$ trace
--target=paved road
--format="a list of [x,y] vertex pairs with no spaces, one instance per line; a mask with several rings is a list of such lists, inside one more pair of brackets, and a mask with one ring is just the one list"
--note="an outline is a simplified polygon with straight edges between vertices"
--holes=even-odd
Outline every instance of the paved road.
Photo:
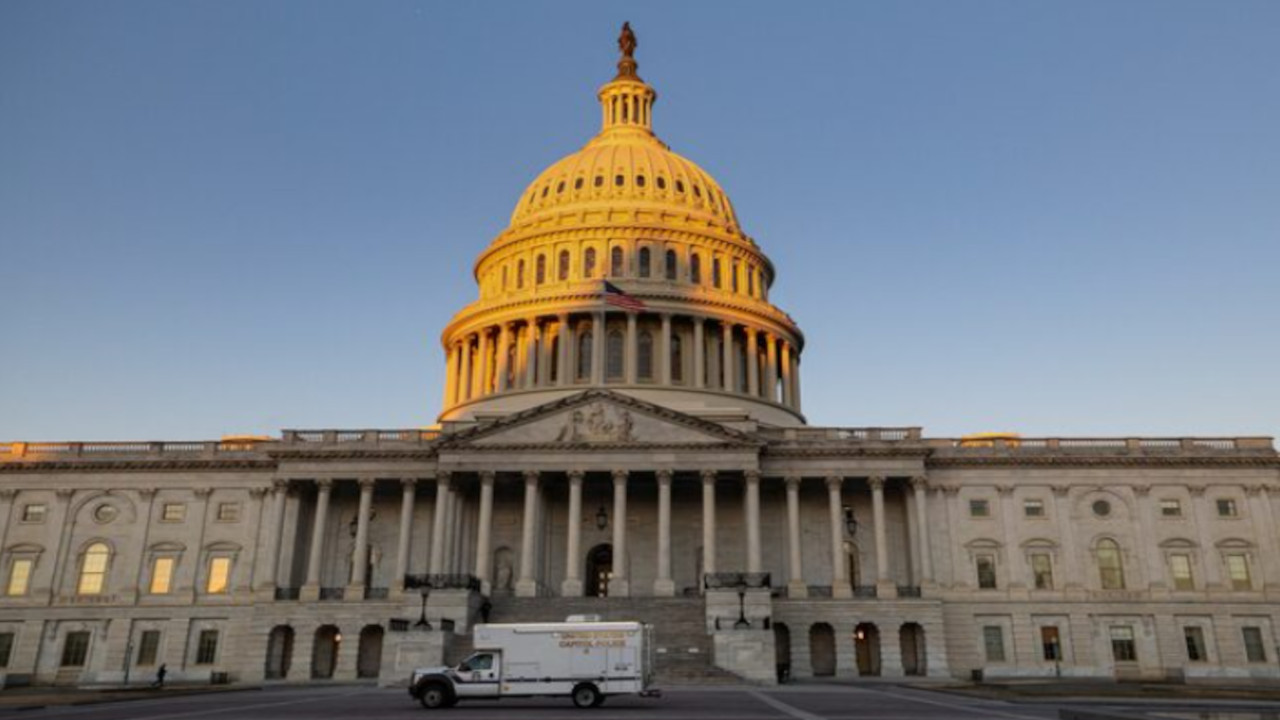
[[20,711],[0,711],[0,717],[17,716],[34,720],[172,720],[187,719],[284,720],[302,718],[400,718],[453,717],[462,720],[484,720],[507,717],[520,720],[810,720],[1046,720],[1057,718],[1060,705],[983,700],[889,685],[849,687],[809,685],[774,690],[718,688],[673,690],[661,699],[613,697],[599,710],[576,710],[567,699],[540,699],[464,703],[453,709],[427,712],[400,689],[380,689],[364,686],[284,687],[253,691],[154,699]]

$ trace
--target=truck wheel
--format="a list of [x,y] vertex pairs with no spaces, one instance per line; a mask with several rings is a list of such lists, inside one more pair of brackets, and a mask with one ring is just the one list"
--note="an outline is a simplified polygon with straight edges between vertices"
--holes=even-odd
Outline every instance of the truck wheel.
[[575,706],[579,708],[597,707],[603,700],[603,696],[597,688],[593,684],[587,683],[576,685],[572,692],[572,699]]
[[451,698],[447,688],[441,683],[432,682],[426,685],[422,688],[419,698],[421,705],[427,709],[436,709],[450,706]]

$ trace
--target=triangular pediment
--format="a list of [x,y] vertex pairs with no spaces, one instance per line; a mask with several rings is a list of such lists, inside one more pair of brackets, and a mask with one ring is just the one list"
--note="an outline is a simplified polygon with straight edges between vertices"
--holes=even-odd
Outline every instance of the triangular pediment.
[[522,411],[457,433],[441,444],[446,448],[556,447],[603,448],[634,446],[701,447],[711,446],[754,447],[761,443],[745,433],[619,393],[606,390],[589,390],[559,400]]

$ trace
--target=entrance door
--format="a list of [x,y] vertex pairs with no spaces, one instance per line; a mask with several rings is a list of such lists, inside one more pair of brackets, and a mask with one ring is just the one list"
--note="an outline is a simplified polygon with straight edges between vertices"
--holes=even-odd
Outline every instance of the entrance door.
[[903,666],[905,675],[912,676],[922,676],[926,674],[925,663],[925,656],[924,633],[923,629],[918,623],[906,623],[901,626],[900,633],[900,646]]
[[873,623],[861,623],[855,629],[855,651],[858,670],[860,676],[877,676],[881,675],[880,648],[880,637],[878,629]]
[[833,628],[827,623],[817,623],[810,627],[810,662],[814,677],[834,676],[836,669],[836,661],[834,635]]
[[590,597],[607,597],[609,581],[612,574],[612,547],[608,544],[602,544],[593,548],[588,554],[587,560],[586,589],[586,595]]
[[367,625],[360,633],[358,650],[357,667],[357,678],[377,678],[380,673],[384,632],[380,625]]

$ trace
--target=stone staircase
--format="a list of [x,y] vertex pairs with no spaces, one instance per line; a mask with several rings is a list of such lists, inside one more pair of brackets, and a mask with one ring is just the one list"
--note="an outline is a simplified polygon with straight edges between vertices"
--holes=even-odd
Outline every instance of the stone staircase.
[[519,598],[509,597],[493,597],[489,622],[563,622],[569,615],[597,615],[605,621],[638,621],[653,625],[655,650],[655,679],[658,685],[714,685],[741,684],[744,680],[713,665],[713,640],[706,632],[704,603],[701,598]]

